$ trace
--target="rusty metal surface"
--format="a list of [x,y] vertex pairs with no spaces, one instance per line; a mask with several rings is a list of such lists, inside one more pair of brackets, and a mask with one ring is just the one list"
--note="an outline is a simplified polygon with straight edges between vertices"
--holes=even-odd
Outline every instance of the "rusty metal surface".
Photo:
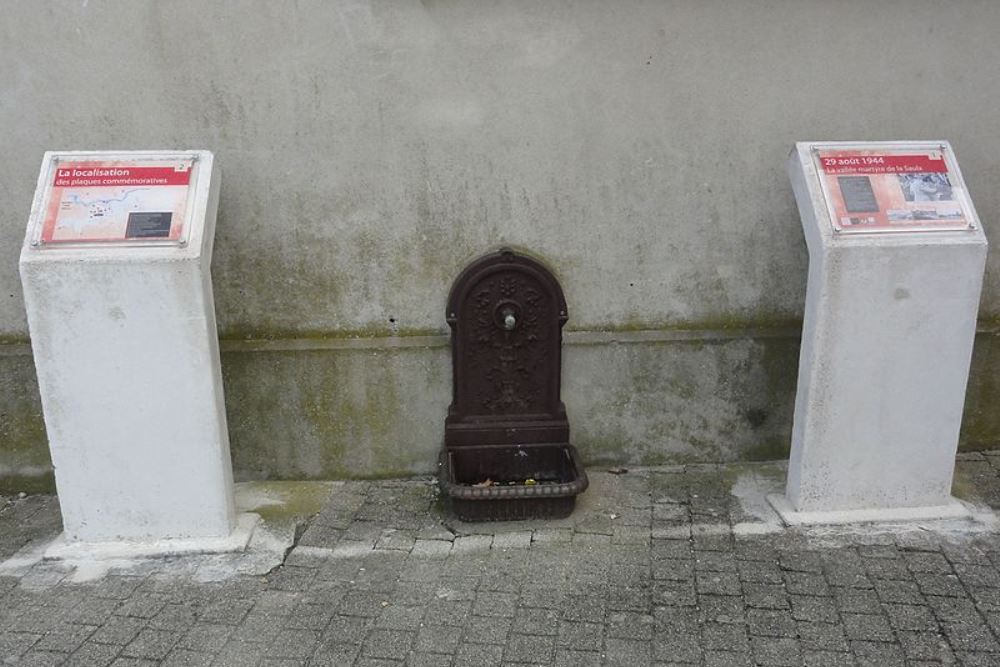
[[531,258],[504,249],[476,260],[458,276],[448,300],[447,319],[452,331],[453,374],[453,399],[446,422],[445,449],[442,453],[440,483],[450,510],[465,521],[510,520],[565,517],[572,511],[576,496],[587,488],[588,480],[575,449],[569,442],[569,423],[560,397],[562,328],[567,319],[567,309],[561,288],[550,271]]
[[569,441],[569,428],[564,405],[560,399],[561,347],[562,327],[567,318],[566,304],[560,287],[550,271],[535,260],[506,249],[475,260],[456,280],[448,300],[447,319],[452,331],[453,373],[453,400],[446,423],[446,446]]

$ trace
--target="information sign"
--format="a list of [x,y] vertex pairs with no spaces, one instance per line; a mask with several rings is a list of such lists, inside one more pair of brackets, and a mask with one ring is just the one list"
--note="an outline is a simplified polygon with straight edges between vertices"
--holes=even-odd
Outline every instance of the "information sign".
[[187,155],[179,157],[119,160],[103,158],[89,160],[78,157],[54,158],[43,202],[43,215],[34,240],[34,245],[121,243],[141,245],[153,243],[183,243],[186,236],[185,227],[197,158]]
[[834,231],[845,233],[966,230],[974,227],[964,188],[952,158],[944,145],[915,145],[909,146],[860,146],[814,147],[813,152]]

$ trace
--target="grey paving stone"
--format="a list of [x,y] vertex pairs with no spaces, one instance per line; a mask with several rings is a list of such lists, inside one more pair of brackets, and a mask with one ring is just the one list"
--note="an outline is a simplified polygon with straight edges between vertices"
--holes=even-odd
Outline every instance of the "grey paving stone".
[[44,634],[36,633],[18,632],[0,631],[0,656],[9,657],[17,657],[25,653],[35,645]]
[[175,648],[162,663],[162,667],[209,667],[215,660],[215,654],[183,648]]
[[113,614],[117,616],[135,617],[139,618],[148,619],[158,615],[167,604],[165,597],[157,595],[140,595],[136,594],[122,603],[114,610]]
[[554,636],[558,634],[560,615],[558,611],[550,609],[534,608],[526,608],[522,607],[517,609],[513,617],[512,632],[519,634],[548,635]]
[[927,596],[926,602],[940,622],[949,622],[975,624],[981,621],[981,616],[973,602],[967,599],[953,597],[935,596]]
[[952,573],[952,566],[941,553],[933,552],[904,552],[903,557],[906,562],[908,567],[911,572],[923,572],[935,574],[947,574]]
[[724,572],[696,572],[696,589],[699,595],[740,595],[742,591],[741,585],[737,574]]
[[321,636],[319,632],[308,630],[284,628],[279,630],[267,644],[265,657],[274,658],[289,658],[302,659],[309,658],[315,651],[320,641]]
[[949,643],[954,650],[960,652],[986,652],[993,653],[1000,652],[1000,647],[989,628],[984,622],[942,622],[941,627],[942,634],[947,638]]
[[310,667],[331,667],[337,665],[353,665],[355,661],[360,653],[360,646],[349,644],[330,644],[332,645],[321,644],[312,657],[306,664]]
[[77,649],[73,654],[69,656],[64,664],[68,667],[106,667],[112,663],[117,657],[120,652],[120,647],[112,645],[105,645],[86,642]]
[[480,592],[477,596],[471,612],[478,616],[513,617],[517,606],[517,596],[510,593],[488,592]]
[[745,651],[706,650],[704,654],[704,661],[705,667],[739,667],[753,664],[750,654]]
[[544,585],[532,585],[521,589],[519,597],[519,607],[560,610],[568,593],[564,588],[555,588]]
[[890,642],[895,640],[893,631],[885,617],[878,615],[845,613],[841,615],[847,637],[851,640]]
[[163,660],[178,641],[180,637],[178,633],[151,629],[147,628],[142,630],[130,643],[125,646],[121,654],[124,657],[140,658],[151,660]]
[[651,644],[653,658],[662,662],[700,663],[703,656],[703,650],[701,646],[701,639],[696,627],[693,631],[672,630],[663,632],[657,631]]
[[698,598],[698,618],[700,622],[705,623],[744,624],[746,620],[745,616],[746,606],[745,600],[738,596],[725,596],[705,595]]
[[1000,611],[1000,589],[996,588],[990,588],[970,587],[968,591],[977,608],[985,612],[993,612]]
[[124,600],[130,597],[143,582],[144,578],[129,576],[111,575],[101,580],[99,585],[94,586],[94,593],[98,598]]
[[810,651],[833,652],[845,652],[850,649],[845,635],[844,628],[841,624],[804,621],[799,621],[797,625],[797,632],[802,648]]
[[905,667],[905,657],[901,647],[896,644],[866,641],[851,641],[851,648],[855,658],[855,664],[861,667]]
[[64,665],[68,659],[68,654],[44,651],[31,650],[19,658],[16,664],[19,667],[50,667]]
[[446,558],[452,549],[452,542],[443,540],[416,539],[414,544],[410,553],[413,558]]
[[906,631],[938,632],[938,624],[930,607],[924,606],[889,604],[885,604],[884,607],[890,623],[895,630]]
[[89,638],[90,642],[123,646],[131,642],[148,623],[147,619],[125,617],[115,619],[98,628]]
[[362,646],[362,655],[366,657],[396,660],[404,660],[413,648],[415,643],[416,633],[408,631],[375,629],[371,632],[365,640]]
[[837,602],[834,598],[793,595],[789,596],[793,618],[800,621],[811,621],[827,623],[839,623],[839,614]]
[[759,665],[771,665],[790,666],[799,665],[802,661],[800,644],[797,639],[758,636],[750,637],[753,657]]
[[897,636],[906,658],[911,661],[923,660],[932,661],[938,661],[945,664],[954,664],[954,655],[946,639],[937,632],[923,632],[899,631]]
[[[159,614],[147,622],[149,627],[162,630],[184,631],[191,627],[196,621],[198,617],[198,612],[192,605],[184,604],[168,604],[161,610]],[[135,619],[136,624],[144,623],[144,619]]]
[[774,560],[765,561],[745,560],[737,560],[737,567],[741,581],[751,583],[762,584],[783,585],[784,581],[784,577],[783,572]]
[[548,636],[526,635],[512,634],[509,637],[503,652],[503,658],[504,662],[539,664],[550,664],[553,658],[555,645],[554,637]]
[[701,647],[706,651],[739,651],[746,652],[749,647],[746,630],[743,625],[718,623],[705,623],[702,627]]
[[633,667],[650,664],[652,656],[652,642],[646,641],[623,639],[610,639],[605,640],[604,664],[609,667]]
[[471,616],[467,618],[465,623],[459,625],[464,631],[462,642],[480,644],[506,644],[511,629],[513,618]]
[[404,664],[400,661],[387,659],[368,657],[363,656],[358,658],[354,664],[354,667],[399,667],[399,665]]
[[[406,658],[403,664],[407,667],[440,667],[443,665],[450,665],[453,658],[451,654],[435,653],[426,653],[418,651],[412,651]],[[394,664],[400,664],[394,661]]]
[[684,560],[680,559],[662,559],[658,560],[654,560],[652,566],[652,579],[661,580],[686,581],[693,580],[695,569],[693,560],[689,559]]
[[[204,622],[237,625],[244,619],[255,604],[253,600],[227,600],[212,603],[203,608],[198,615],[200,621]],[[266,600],[257,603],[262,606],[266,606]]]
[[816,552],[808,551],[789,550],[780,552],[778,560],[781,568],[786,571],[804,573],[820,574],[823,572],[824,562],[822,555]]
[[219,624],[199,624],[190,629],[183,635],[178,643],[179,647],[196,651],[209,651],[214,652],[220,650],[234,633],[234,626]]
[[531,531],[515,531],[513,532],[504,532],[498,533],[494,536],[492,547],[495,549],[526,549],[530,547],[531,543],[532,535]]
[[790,606],[788,595],[783,585],[779,584],[755,583],[743,582],[743,596],[747,605],[753,607],[772,609],[788,609]]
[[[415,651],[437,654],[453,654],[457,649],[461,641],[464,632],[462,628],[453,626],[424,626],[417,631],[415,646]],[[441,661],[440,655],[437,661]]]
[[917,605],[924,604],[925,600],[917,583],[913,581],[887,580],[874,580],[876,594],[881,601],[887,603],[893,603]]
[[831,589],[822,574],[816,574],[809,572],[790,571],[785,573],[785,588],[788,593],[794,595],[823,596],[827,596],[831,595]]
[[957,575],[951,574],[916,573],[914,577],[919,587],[920,592],[926,595],[946,596],[957,597],[965,597],[967,594],[962,582]]
[[828,651],[820,651],[807,649],[802,651],[802,665],[805,667],[843,667],[854,664],[853,657],[843,653]]
[[373,618],[377,617],[388,604],[388,595],[367,590],[353,590],[346,593],[341,600],[337,610],[340,615],[359,616]]
[[852,588],[873,588],[872,580],[868,576],[859,564],[849,563],[824,564],[824,577],[826,582],[831,586],[836,586]]
[[556,642],[557,647],[586,651],[600,651],[603,646],[606,625],[599,623],[561,621]]
[[790,612],[782,610],[749,609],[747,613],[747,623],[749,634],[759,636],[796,638],[797,634],[796,623]]
[[276,570],[269,574],[267,579],[270,590],[279,591],[303,592],[310,589],[313,582],[318,575],[316,568],[298,567],[287,565]]
[[55,627],[45,634],[32,648],[36,651],[45,651],[69,653],[73,652],[98,629],[94,626],[71,624],[66,624]]
[[555,653],[555,658],[552,664],[556,667],[600,667],[604,664],[602,654],[598,652],[594,652],[566,649],[557,649]]
[[88,597],[67,611],[63,619],[67,622],[99,626],[103,624],[109,619],[121,603],[117,600],[94,597]]
[[259,644],[232,640],[216,655],[212,667],[242,667],[246,665],[253,667],[261,664],[263,660],[263,652]]
[[456,651],[453,663],[454,667],[498,667],[501,665],[504,646],[489,644],[462,644]]
[[694,553],[689,540],[655,539],[651,541],[650,553],[653,559],[689,560],[694,558]]

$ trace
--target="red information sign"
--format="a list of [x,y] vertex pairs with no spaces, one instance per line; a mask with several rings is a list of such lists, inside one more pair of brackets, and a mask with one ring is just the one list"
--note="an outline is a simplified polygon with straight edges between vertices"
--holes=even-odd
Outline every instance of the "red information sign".
[[961,185],[950,169],[943,149],[897,148],[880,147],[871,149],[817,149],[816,158],[833,226],[839,232],[952,230],[969,228],[969,218],[963,206]]
[[40,237],[42,244],[138,241],[179,241],[183,234],[193,163],[192,157],[177,160],[103,161],[57,162],[47,196]]

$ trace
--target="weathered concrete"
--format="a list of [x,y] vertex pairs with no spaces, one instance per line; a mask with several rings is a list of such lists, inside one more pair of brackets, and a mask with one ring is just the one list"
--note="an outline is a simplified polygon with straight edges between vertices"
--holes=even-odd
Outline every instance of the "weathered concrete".
[[[927,517],[960,512],[950,494],[988,245],[972,206],[963,202],[968,228],[958,231],[853,234],[836,232],[823,192],[822,173],[812,152],[816,149],[845,149],[845,145],[799,142],[789,157],[788,167],[810,253],[810,265],[787,487],[780,509],[785,520],[842,520],[836,513],[854,510],[886,510],[881,519],[897,516],[915,517],[915,508],[922,508]],[[914,144],[864,143],[871,150],[921,152]],[[958,166],[951,163],[948,175],[956,190],[965,189]],[[943,141],[941,151],[951,160],[951,147]]]
[[[7,11],[0,26],[0,113],[6,169],[0,188],[0,337],[26,337],[14,260],[43,149],[205,145],[215,151],[227,175],[221,199],[214,277],[222,336],[290,341],[445,332],[443,309],[450,281],[469,260],[504,243],[535,251],[555,270],[570,305],[570,328],[588,331],[722,331],[729,327],[783,327],[802,318],[807,256],[782,164],[793,141],[805,136],[849,139],[944,136],[954,144],[989,235],[1000,212],[1000,136],[994,130],[1000,87],[993,70],[1000,57],[1000,6],[988,0],[914,1],[905,6],[812,2],[730,3],[648,2],[489,3],[311,2],[292,8],[264,3],[234,9],[189,2],[27,4]],[[719,356],[709,365],[730,379],[769,373],[758,357]],[[986,319],[1000,317],[1000,258],[990,255],[983,304]],[[677,416],[661,406],[640,416],[650,429],[681,440]],[[974,431],[977,442],[996,441],[1000,425],[985,401]],[[694,384],[691,405],[717,405],[712,381]],[[442,415],[429,411],[413,419],[427,435]],[[245,418],[274,423],[286,419],[276,398],[270,413]],[[786,388],[794,383],[794,353],[783,377],[773,380]],[[686,342],[674,346],[671,363],[699,347]],[[672,451],[649,439],[641,446],[667,459]],[[571,417],[586,445],[588,415]],[[272,445],[291,453],[299,443],[290,437]],[[234,457],[255,457],[234,437]],[[33,428],[19,408],[16,430]],[[308,376],[323,368],[292,361]],[[302,381],[309,387],[325,382],[318,374]],[[983,368],[979,388],[992,393]],[[299,390],[271,382],[284,395]],[[441,386],[422,390],[440,398]]]
[[[210,272],[220,178],[211,153],[203,150],[154,155],[148,153],[46,154],[20,260],[20,267],[47,434],[65,526],[65,542],[98,543],[133,541],[145,548],[174,538],[188,545],[198,538],[224,538],[238,528],[234,509],[232,472]],[[56,161],[148,161],[152,159],[189,161],[191,182],[183,225],[185,243],[175,245],[106,245],[36,247]]]

